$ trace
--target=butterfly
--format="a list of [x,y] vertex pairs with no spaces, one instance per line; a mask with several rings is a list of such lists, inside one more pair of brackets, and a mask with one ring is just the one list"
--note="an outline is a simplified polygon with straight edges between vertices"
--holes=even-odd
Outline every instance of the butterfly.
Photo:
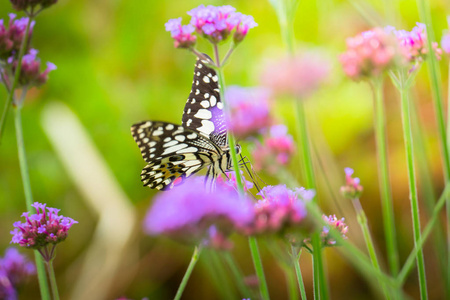
[[[192,87],[183,112],[181,125],[160,121],[145,121],[132,125],[131,133],[139,148],[144,159],[147,163],[141,173],[141,181],[147,186],[161,190],[170,189],[204,168],[208,167],[205,181],[209,180],[212,187],[217,177],[231,169],[232,163],[227,135],[227,128],[223,108],[223,103],[220,97],[220,88],[216,71],[208,66],[213,61],[206,55],[203,59],[197,58],[195,66]],[[240,146],[236,144],[236,152],[240,154]]]

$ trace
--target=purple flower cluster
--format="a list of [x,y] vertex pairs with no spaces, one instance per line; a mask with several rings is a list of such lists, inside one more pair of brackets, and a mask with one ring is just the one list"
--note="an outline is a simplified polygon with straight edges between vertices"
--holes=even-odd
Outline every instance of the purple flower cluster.
[[309,51],[298,53],[293,57],[287,55],[268,60],[264,67],[265,72],[262,72],[261,79],[262,84],[278,94],[294,96],[302,99],[306,98],[316,91],[326,79],[330,73],[331,65],[324,55]]
[[20,254],[18,250],[14,248],[8,248],[5,252],[5,254],[3,258],[0,257],[0,299],[4,299],[11,300],[17,299],[17,297],[15,289],[22,283],[31,275],[35,274],[35,268],[34,264],[27,260],[27,259],[24,255]]
[[354,179],[352,176],[354,172],[354,170],[350,168],[345,168],[346,180],[346,185],[341,187],[341,192],[345,198],[352,199],[358,199],[362,193],[363,189],[362,185],[360,185],[360,179],[356,177]]
[[[426,25],[421,23],[415,23],[418,25],[410,31],[402,30],[396,30],[392,27],[388,27],[387,30],[393,32],[397,38],[400,45],[400,49],[407,61],[413,63],[422,62],[426,56],[428,51],[427,48],[427,40]],[[442,50],[438,47],[438,43],[434,42],[432,44],[434,54],[436,55],[437,59],[440,59],[440,55],[442,54]]]
[[233,132],[234,135],[240,138],[244,138],[260,132],[272,124],[272,119],[270,115],[270,109],[269,104],[270,92],[263,88],[247,88],[236,86],[231,86],[226,90],[225,97],[230,108],[230,115],[227,121],[229,130]]
[[[41,72],[41,63],[37,56],[38,51],[34,49],[30,49],[29,53],[23,56],[22,61],[21,73],[19,79],[19,84],[22,86],[40,86],[44,84],[48,80],[48,76],[49,72],[56,69],[56,65],[50,62],[47,62],[47,68]],[[13,62],[12,66],[14,67],[12,69],[14,73],[18,62]]]
[[[226,172],[226,176],[229,177],[225,179],[222,175],[217,178],[217,183],[220,184],[224,188],[236,191],[238,190],[236,176],[234,171],[229,171],[231,172]],[[253,183],[249,181],[247,181],[243,175],[243,171],[241,170],[240,169],[241,179],[242,180],[244,187],[244,191],[247,191],[253,188]]]
[[236,9],[229,5],[216,7],[211,5],[207,6],[202,5],[187,12],[191,17],[190,25],[181,26],[181,18],[169,20],[166,24],[166,31],[171,32],[171,36],[175,39],[175,47],[180,48],[191,48],[195,43],[196,38],[193,34],[194,30],[200,35],[204,37],[214,44],[221,42],[227,39],[234,30],[233,39],[235,43],[241,42],[247,34],[248,30],[258,25],[254,21],[253,17],[241,14],[235,11]]
[[36,202],[32,205],[37,211],[37,213],[30,215],[27,211],[21,215],[27,220],[23,223],[18,221],[13,224],[15,228],[11,233],[13,236],[11,243],[16,243],[23,247],[35,249],[39,249],[50,244],[56,245],[56,244],[65,240],[68,234],[68,231],[73,224],[77,224],[78,222],[68,217],[58,215],[59,209],[47,207],[45,206],[47,205]]
[[219,184],[213,194],[206,191],[203,178],[191,178],[189,184],[181,185],[174,189],[157,195],[152,206],[147,213],[144,222],[144,231],[151,235],[164,234],[180,241],[195,244],[202,243],[210,246],[225,245],[224,248],[228,248],[228,244],[223,240],[233,229],[237,229],[243,227],[248,223],[252,221],[254,214],[252,202],[248,199],[239,197],[236,191],[226,188]]
[[284,185],[279,185],[275,186],[266,186],[258,194],[263,198],[255,204],[255,216],[252,224],[245,232],[250,235],[257,234],[277,233],[298,228],[300,223],[305,219],[307,213],[305,201],[309,201],[315,196],[315,192],[312,190],[306,190],[303,188],[298,188],[293,190],[289,189]]
[[343,239],[347,239],[346,234],[348,231],[348,226],[344,223],[345,219],[344,218],[338,219],[337,219],[335,215],[332,215],[328,216],[324,215],[322,216],[323,220],[328,224],[324,226],[321,234],[322,242],[324,246],[336,246],[337,244],[336,240],[330,236],[330,229],[332,228],[338,231]]
[[171,36],[174,40],[174,44],[175,48],[190,48],[194,46],[196,42],[196,36],[192,34],[195,30],[194,26],[190,24],[186,25],[181,25],[182,17],[175,19],[169,20],[165,25],[166,31],[170,32]]
[[267,132],[263,138],[262,143],[256,142],[255,148],[252,151],[252,156],[254,160],[254,165],[255,170],[265,170],[269,173],[273,174],[277,172],[279,168],[288,164],[295,151],[295,144],[292,136],[287,133],[287,127],[283,125],[273,125]]
[[[10,18],[8,28],[5,27],[4,20],[0,20],[0,61],[5,60],[12,57],[17,56],[21,46],[22,40],[24,36],[26,31],[26,27],[29,19],[25,18],[15,19],[16,15],[11,13],[9,16]],[[33,35],[32,34],[32,30],[34,26],[35,22],[33,20],[30,26],[29,36]]]
[[443,52],[447,54],[448,55],[450,55],[450,32],[448,32],[444,34],[441,41],[441,45]]

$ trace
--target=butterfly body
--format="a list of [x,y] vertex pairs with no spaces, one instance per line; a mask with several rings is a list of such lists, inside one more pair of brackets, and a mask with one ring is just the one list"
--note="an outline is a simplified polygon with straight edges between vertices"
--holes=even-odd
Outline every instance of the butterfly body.
[[[161,190],[170,189],[180,180],[182,181],[208,166],[207,177],[213,182],[218,176],[231,168],[232,164],[229,145],[228,145],[226,125],[223,112],[223,105],[221,101],[217,75],[215,71],[207,66],[208,61],[198,59],[195,67],[192,88],[184,109],[182,120],[182,125],[159,121],[145,121],[135,124],[131,128],[131,133],[137,144],[145,161],[149,164],[142,169],[141,178],[145,186]],[[236,151],[241,152],[238,145]]]

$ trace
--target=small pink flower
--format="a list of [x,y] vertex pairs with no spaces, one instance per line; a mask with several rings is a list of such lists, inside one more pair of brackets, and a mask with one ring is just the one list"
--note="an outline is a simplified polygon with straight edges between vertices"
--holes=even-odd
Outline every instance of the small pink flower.
[[293,190],[289,189],[284,185],[279,185],[275,186],[265,186],[258,195],[259,195],[263,198],[255,204],[255,215],[253,223],[246,230],[247,234],[257,234],[280,233],[294,228],[298,228],[307,215],[305,201],[310,201],[315,195],[314,191],[302,188],[298,188]]
[[277,94],[288,95],[298,97],[302,99],[309,96],[318,89],[328,76],[330,72],[330,63],[323,55],[311,52],[302,52],[297,54],[293,57],[289,56],[282,56],[278,58],[270,59],[264,66],[264,71],[262,72],[261,81],[263,85],[270,88]]
[[[407,61],[411,63],[415,63],[422,62],[426,57],[428,51],[427,46],[427,40],[426,25],[421,23],[415,23],[418,25],[410,31],[402,30],[395,30],[391,27],[389,28],[394,34],[396,36],[399,43],[401,52]],[[440,55],[442,54],[442,50],[438,47],[438,43],[432,42],[433,51],[437,59],[440,59]]]
[[336,246],[337,244],[336,240],[331,237],[329,231],[330,233],[330,228],[332,228],[338,231],[343,239],[347,239],[346,234],[348,231],[348,226],[344,223],[345,219],[344,218],[338,219],[337,219],[335,215],[331,215],[329,216],[323,215],[322,217],[324,221],[328,223],[328,225],[324,226],[321,235],[322,241],[324,246]]
[[282,125],[273,125],[263,139],[262,143],[257,142],[252,152],[252,156],[254,160],[254,167],[256,171],[264,170],[271,174],[276,173],[280,167],[287,165],[290,161],[290,159],[295,152],[295,144],[292,136],[288,134],[286,126]]
[[396,64],[399,56],[398,45],[395,39],[384,30],[380,28],[375,28],[361,33],[346,40],[347,47],[347,51],[340,55],[339,59],[347,76],[354,80],[360,80],[365,78],[369,78],[374,76],[378,76]]
[[270,93],[267,89],[259,88],[247,88],[235,86],[230,86],[226,91],[225,96],[230,107],[230,111],[231,115],[227,121],[229,130],[233,132],[238,138],[245,138],[260,132],[271,125],[272,121],[269,104]]
[[363,190],[362,184],[361,186],[360,183],[360,179],[356,177],[354,179],[352,176],[354,172],[353,169],[349,168],[345,168],[346,180],[346,185],[341,187],[341,192],[344,196],[345,197],[351,199],[355,199],[359,198]]
[[190,48],[194,46],[196,42],[196,36],[192,33],[196,30],[191,24],[187,25],[181,25],[181,18],[176,19],[171,19],[165,24],[166,30],[170,32],[172,37],[174,40],[174,44],[175,48]]

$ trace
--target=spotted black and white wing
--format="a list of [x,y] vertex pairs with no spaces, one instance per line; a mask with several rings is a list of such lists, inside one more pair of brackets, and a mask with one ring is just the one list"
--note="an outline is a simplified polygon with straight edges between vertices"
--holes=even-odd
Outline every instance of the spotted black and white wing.
[[219,159],[220,153],[220,149],[207,138],[198,132],[182,126],[170,123],[157,121],[145,121],[135,124],[131,128],[131,133],[139,148],[144,159],[149,164],[142,170],[141,177],[141,181],[147,186],[161,190],[170,189],[178,178],[183,180]]
[[226,123],[224,117],[223,104],[220,97],[218,78],[215,70],[207,66],[208,61],[202,60],[198,58],[195,66],[193,82],[190,94],[185,106],[182,119],[182,125],[188,128],[198,131],[208,137],[217,145],[222,148],[228,147]]

